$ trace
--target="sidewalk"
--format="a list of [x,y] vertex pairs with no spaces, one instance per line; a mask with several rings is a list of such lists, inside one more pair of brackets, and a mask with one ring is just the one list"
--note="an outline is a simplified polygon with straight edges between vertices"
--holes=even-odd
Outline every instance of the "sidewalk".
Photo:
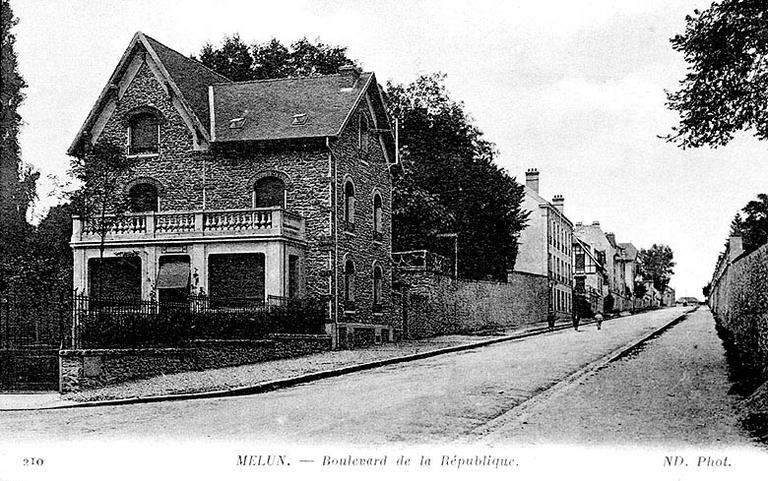
[[[333,371],[342,370],[354,371],[397,362],[405,362],[414,357],[427,357],[457,350],[469,349],[507,340],[549,332],[546,326],[542,323],[507,330],[493,335],[448,335],[425,339],[404,341],[351,350],[330,351],[299,357],[204,371],[195,371],[152,377],[62,396],[55,392],[33,393],[0,393],[0,411],[9,410],[45,409],[83,405],[87,403],[120,400],[133,400],[204,393],[225,395],[232,390],[261,386],[268,383],[291,384],[287,381],[303,382],[301,378],[309,376],[317,378],[332,375]],[[570,329],[571,325],[563,324],[556,326],[556,330]]]

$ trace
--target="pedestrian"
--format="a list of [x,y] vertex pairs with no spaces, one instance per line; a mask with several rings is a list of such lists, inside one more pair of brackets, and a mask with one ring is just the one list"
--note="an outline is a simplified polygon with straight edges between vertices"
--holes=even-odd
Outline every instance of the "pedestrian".
[[548,327],[549,331],[554,331],[555,321],[556,323],[556,317],[554,313],[550,312],[548,315],[547,319]]
[[595,316],[595,318],[597,326],[597,330],[601,330],[601,326],[603,321],[603,317],[602,314],[598,313]]
[[575,312],[573,312],[572,317],[572,321],[574,329],[574,330],[578,332],[579,331],[578,327],[579,327],[580,320],[579,315]]

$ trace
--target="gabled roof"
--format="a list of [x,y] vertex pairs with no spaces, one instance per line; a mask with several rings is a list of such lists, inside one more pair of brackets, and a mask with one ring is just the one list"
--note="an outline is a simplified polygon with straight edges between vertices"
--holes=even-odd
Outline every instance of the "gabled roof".
[[144,36],[155,52],[175,83],[178,87],[187,103],[204,126],[209,129],[210,117],[208,95],[208,86],[215,83],[230,82],[227,78],[217,73],[195,60],[191,59],[145,35]]
[[213,83],[230,82],[227,78],[214,72],[195,60],[190,59],[138,31],[132,39],[85,121],[68,150],[68,155],[75,155],[85,133],[89,131],[112,94],[112,86],[117,84],[124,74],[134,54],[140,49],[144,49],[157,65],[169,88],[179,99],[182,106],[203,138],[208,140],[210,128],[207,94],[207,86]]
[[[275,140],[320,137],[335,137],[339,135],[359,103],[369,94],[379,130],[389,132],[390,126],[373,73],[362,73],[357,76],[349,73],[317,77],[276,79],[212,85],[210,94],[213,107],[212,140],[218,142]],[[232,121],[236,120],[237,128],[231,128]]]
[[638,251],[636,247],[631,243],[619,243],[619,246],[622,248],[624,257],[629,260],[633,261],[637,259]]

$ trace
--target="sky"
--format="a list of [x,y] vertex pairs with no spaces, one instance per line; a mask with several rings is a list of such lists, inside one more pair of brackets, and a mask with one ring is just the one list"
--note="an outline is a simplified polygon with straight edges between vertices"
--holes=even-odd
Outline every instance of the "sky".
[[671,284],[680,296],[702,297],[701,288],[708,282],[735,213],[759,193],[768,191],[767,144],[742,133],[725,148],[682,150],[660,139],[676,124],[677,115],[665,109],[665,89],[674,90],[687,69],[680,54],[672,50],[668,38],[683,31],[685,14],[708,7],[709,1],[682,0],[598,1],[583,0],[459,1],[302,1],[258,2],[229,0],[207,1],[132,0],[110,1],[10,0],[20,23],[15,29],[20,70],[29,85],[20,113],[25,123],[20,138],[23,159],[42,173],[34,215],[38,218],[58,202],[69,163],[67,149],[135,32],[140,30],[184,54],[196,53],[206,42],[219,43],[226,34],[238,33],[248,43],[276,38],[288,44],[302,37],[348,47],[348,53],[381,81],[411,82],[424,73],[444,72],[452,98],[462,101],[477,125],[501,152],[497,162],[521,182],[528,167],[541,172],[541,193],[548,199],[559,193],[565,197],[565,213],[574,223],[599,221],[605,231],[614,232],[619,242],[630,242],[642,249],[661,242],[672,247],[677,264]]

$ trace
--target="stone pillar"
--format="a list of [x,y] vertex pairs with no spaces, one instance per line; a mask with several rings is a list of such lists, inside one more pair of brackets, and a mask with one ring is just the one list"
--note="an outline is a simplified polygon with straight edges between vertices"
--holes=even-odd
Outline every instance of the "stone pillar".
[[141,291],[142,299],[151,301],[156,299],[154,298],[156,282],[157,282],[158,248],[153,246],[149,246],[141,253],[142,261],[142,282]]
[[78,291],[81,294],[85,294],[87,290],[87,264],[86,249],[75,249],[73,255],[73,289]]

